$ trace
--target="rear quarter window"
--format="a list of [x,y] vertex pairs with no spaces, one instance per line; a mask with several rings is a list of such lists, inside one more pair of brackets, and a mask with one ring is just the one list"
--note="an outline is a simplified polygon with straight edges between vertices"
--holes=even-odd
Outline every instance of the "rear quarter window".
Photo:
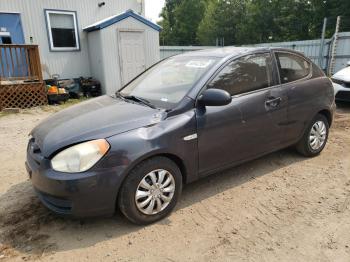
[[295,81],[303,78],[309,75],[311,70],[311,63],[300,56],[289,53],[276,52],[276,56],[279,70],[280,78],[281,83],[286,83]]

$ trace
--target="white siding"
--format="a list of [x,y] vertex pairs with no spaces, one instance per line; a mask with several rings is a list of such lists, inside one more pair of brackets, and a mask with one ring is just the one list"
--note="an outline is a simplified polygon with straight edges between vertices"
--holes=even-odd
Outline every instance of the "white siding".
[[89,52],[89,61],[93,61],[94,62],[90,63],[91,75],[92,76],[100,81],[101,83],[103,93],[105,93],[105,86],[104,65],[101,46],[101,35],[99,31],[95,31],[88,34]]
[[[67,78],[91,75],[88,51],[87,34],[81,30],[82,28],[102,19],[125,11],[131,9],[138,13],[141,9],[141,4],[136,0],[0,0],[0,12],[17,12],[21,14],[21,19],[26,43],[30,44],[30,37],[33,37],[33,44],[39,44],[41,61],[43,68],[44,77],[47,78],[52,74],[58,73],[63,78]],[[81,50],[68,52],[51,52],[49,49],[48,38],[44,13],[44,9],[56,9],[73,11],[77,11],[77,16]],[[98,3],[102,1],[106,3],[103,7],[98,7]]]
[[[104,66],[104,74],[105,78],[101,80],[104,84],[106,93],[110,94],[121,88],[120,64],[118,46],[118,39],[117,34],[118,30],[143,30],[145,39],[145,52],[146,66],[147,68],[159,61],[159,32],[133,18],[130,17],[101,30],[89,33],[90,34],[98,32],[101,34],[101,42],[102,58]],[[92,75],[95,76],[99,71],[91,71]],[[93,52],[99,52],[96,45]],[[91,59],[91,64],[95,64],[97,62]],[[97,66],[93,66],[95,69]]]

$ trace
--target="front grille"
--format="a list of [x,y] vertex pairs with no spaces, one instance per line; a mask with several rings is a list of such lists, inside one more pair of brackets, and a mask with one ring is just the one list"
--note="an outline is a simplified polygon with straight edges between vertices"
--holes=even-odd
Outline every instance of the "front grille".
[[27,149],[27,153],[39,166],[43,158],[41,154],[41,150],[39,146],[35,141],[35,138],[31,138],[28,143]]
[[340,91],[336,94],[335,99],[338,100],[345,101],[349,101],[350,103],[350,91]]
[[28,150],[29,150],[34,153],[41,153],[41,150],[38,144],[36,143],[35,138],[30,138],[29,142],[28,143]]

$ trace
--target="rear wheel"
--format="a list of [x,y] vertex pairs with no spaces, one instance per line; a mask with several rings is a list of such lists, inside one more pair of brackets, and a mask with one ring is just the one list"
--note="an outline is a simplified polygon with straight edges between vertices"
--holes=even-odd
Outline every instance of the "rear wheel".
[[123,214],[131,221],[137,224],[149,224],[159,220],[167,216],[175,206],[182,189],[182,175],[177,165],[172,161],[165,157],[155,157],[142,162],[136,166],[130,173],[123,184],[119,196],[119,207]]
[[324,115],[318,114],[312,121],[301,139],[296,146],[297,151],[303,155],[308,157],[312,157],[318,155],[324,148],[326,144],[328,138],[329,128],[329,124],[327,119]]

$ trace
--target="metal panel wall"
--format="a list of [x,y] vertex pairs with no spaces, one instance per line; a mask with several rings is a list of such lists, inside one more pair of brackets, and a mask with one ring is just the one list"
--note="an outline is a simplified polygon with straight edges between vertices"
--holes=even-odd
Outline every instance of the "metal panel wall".
[[[246,45],[249,46],[255,46],[276,47],[280,47],[292,49],[297,50],[303,53],[311,59],[312,59],[317,65],[318,61],[321,39],[311,40],[288,42],[265,43],[253,45]],[[338,41],[336,53],[336,61],[334,73],[341,69],[345,67],[347,62],[350,61],[350,32],[341,32],[338,37]],[[193,51],[210,48],[216,48],[212,46],[160,46],[160,58],[163,59],[174,55],[179,54],[186,52]],[[326,39],[323,54],[323,63],[322,68],[326,69],[329,61],[329,52],[331,48],[332,39]]]
[[160,58],[161,60],[166,58],[172,56],[180,54],[191,51],[195,51],[199,50],[213,48],[217,48],[214,46],[161,46],[160,49]]
[[[281,47],[293,49],[302,52],[317,64],[318,64],[318,60],[320,48],[321,40],[317,39],[318,40],[311,40],[288,42],[265,43],[261,44],[251,45],[249,46],[260,46]],[[350,61],[350,32],[341,32],[338,36],[338,40],[335,59],[336,60],[334,72],[338,71],[346,66],[347,61]],[[325,40],[325,45],[323,51],[323,64],[321,65],[322,69],[328,68],[329,59],[329,55],[331,48],[333,38]]]
[[[81,30],[82,28],[105,18],[125,11],[132,8],[136,13],[141,10],[141,4],[136,0],[104,0],[105,6],[98,7],[99,0],[7,0],[0,0],[0,12],[17,12],[21,14],[21,17],[26,44],[38,44],[39,46],[44,78],[49,78],[50,75],[58,73],[63,78],[67,78],[83,76],[90,76],[91,74],[89,63],[89,59],[87,39],[87,34]],[[44,9],[53,9],[75,11],[77,12],[77,16],[81,49],[80,51],[62,52],[53,52],[49,50],[47,31],[44,13]],[[144,1],[141,2],[144,6]],[[144,8],[142,10],[144,13]]]

